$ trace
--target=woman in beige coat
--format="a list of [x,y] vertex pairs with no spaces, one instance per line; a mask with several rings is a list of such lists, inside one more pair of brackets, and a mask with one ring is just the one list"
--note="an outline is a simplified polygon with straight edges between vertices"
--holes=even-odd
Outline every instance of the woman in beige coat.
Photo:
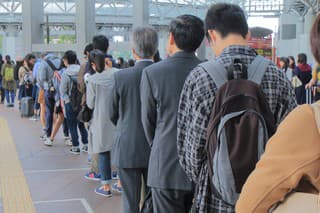
[[[236,213],[263,213],[267,212],[280,201],[284,200],[291,191],[298,191],[318,194],[320,190],[320,122],[317,126],[316,116],[315,112],[320,111],[320,101],[315,104],[318,110],[313,110],[310,105],[303,105],[297,108],[289,114],[287,118],[281,123],[276,133],[267,144],[265,153],[257,164],[255,169],[250,176],[244,186],[236,207]],[[311,33],[311,45],[314,56],[319,63],[320,61],[320,14],[314,24]]]

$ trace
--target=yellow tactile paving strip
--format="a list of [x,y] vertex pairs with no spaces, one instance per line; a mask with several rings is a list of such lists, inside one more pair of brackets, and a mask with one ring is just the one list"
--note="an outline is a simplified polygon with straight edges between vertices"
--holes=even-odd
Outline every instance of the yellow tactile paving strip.
[[[4,213],[35,213],[35,209],[32,201],[30,192],[19,160],[17,151],[7,123],[3,118],[0,118],[0,199],[2,202]],[[19,134],[18,132],[15,134]]]

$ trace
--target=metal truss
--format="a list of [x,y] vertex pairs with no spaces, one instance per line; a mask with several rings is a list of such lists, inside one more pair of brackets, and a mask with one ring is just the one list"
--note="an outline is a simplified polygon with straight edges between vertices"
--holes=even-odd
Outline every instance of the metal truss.
[[[192,14],[204,18],[206,11],[211,4],[219,2],[227,2],[237,4],[245,10],[248,16],[271,16],[276,17],[280,15],[285,9],[283,1],[290,2],[286,4],[291,4],[287,8],[297,8],[296,12],[303,15],[305,8],[310,8],[311,7],[318,11],[316,7],[318,5],[317,0],[149,0],[149,4],[150,16],[149,20],[150,24],[157,26],[166,26],[172,18],[182,14]],[[95,0],[96,12],[96,19],[97,27],[111,26],[126,27],[130,27],[133,23],[133,5],[132,0]],[[44,0],[44,13],[49,16],[49,22],[58,25],[72,25],[75,21],[75,13],[76,11],[75,0]],[[21,12],[23,0],[0,0],[0,24],[5,23],[21,23],[22,21]],[[293,2],[298,2],[297,4],[303,6],[297,7]]]
[[314,13],[315,13],[319,12],[320,6],[319,8],[320,4],[319,0],[293,0],[289,5],[286,12],[291,13],[292,13],[301,17],[304,17],[310,10]]

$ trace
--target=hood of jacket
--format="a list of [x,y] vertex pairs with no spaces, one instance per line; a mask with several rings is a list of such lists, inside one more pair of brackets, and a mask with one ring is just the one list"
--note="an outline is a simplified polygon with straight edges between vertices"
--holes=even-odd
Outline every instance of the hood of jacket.
[[72,78],[72,80],[76,81],[78,77],[80,69],[80,65],[74,64],[68,66],[64,72],[64,73]]

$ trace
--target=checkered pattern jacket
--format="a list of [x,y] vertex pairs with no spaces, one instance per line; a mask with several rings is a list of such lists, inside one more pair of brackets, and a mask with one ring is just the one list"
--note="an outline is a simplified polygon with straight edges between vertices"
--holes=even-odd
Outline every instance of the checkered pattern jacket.
[[[192,212],[206,212],[229,213],[234,212],[234,206],[229,205],[209,192],[209,177],[207,165],[207,154],[205,148],[207,134],[206,130],[215,99],[215,95],[217,88],[214,81],[208,73],[202,67],[197,66],[190,74],[186,80],[181,94],[178,115],[178,152],[180,163],[189,178],[197,184],[194,203]],[[271,61],[262,80],[261,87],[266,96],[266,99],[278,125],[287,115],[287,114],[297,106],[296,99],[291,84],[284,75]],[[213,59],[225,65],[226,69],[231,64],[234,58],[240,58],[242,62],[248,65],[252,63],[257,54],[253,49],[245,46],[230,46],[224,50],[220,56]],[[235,78],[239,77],[240,70],[235,70],[234,74]]]

